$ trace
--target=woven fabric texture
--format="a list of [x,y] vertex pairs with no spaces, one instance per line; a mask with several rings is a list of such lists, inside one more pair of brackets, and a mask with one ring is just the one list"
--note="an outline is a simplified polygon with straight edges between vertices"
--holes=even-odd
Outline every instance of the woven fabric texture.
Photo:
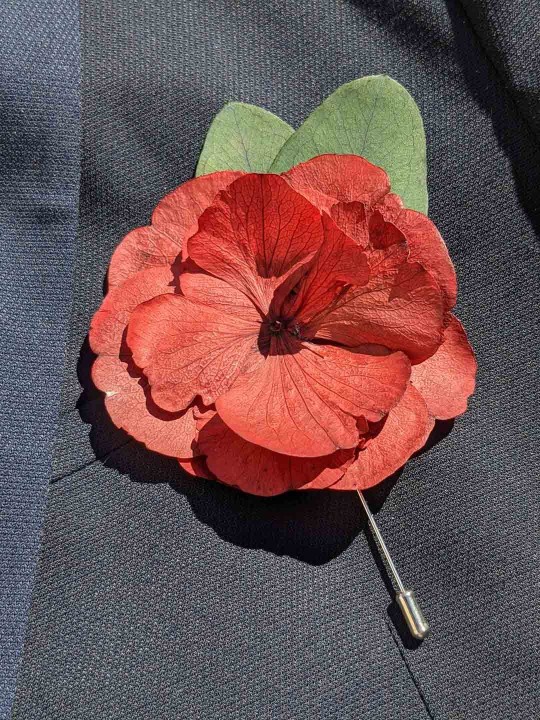
[[[540,152],[537,138],[513,92],[511,63],[502,69],[494,61],[497,37],[487,42],[464,7],[453,0],[340,0],[91,0],[83,11],[83,145],[79,243],[75,295],[60,427],[40,561],[14,712],[15,720],[72,720],[101,719],[339,720],[529,720],[539,714],[540,698],[537,680],[540,609],[537,590],[539,405],[538,374],[539,216]],[[89,355],[85,340],[89,320],[101,301],[104,274],[113,248],[127,230],[147,222],[156,201],[192,174],[212,115],[230,98],[260,104],[296,126],[331,90],[354,77],[382,72],[392,75],[412,92],[424,116],[428,141],[430,212],[448,243],[461,282],[458,314],[467,328],[480,362],[478,389],[467,415],[440,430],[438,442],[369,496],[403,579],[416,590],[432,626],[432,636],[420,646],[413,644],[400,625],[372,543],[366,537],[358,503],[350,494],[303,493],[262,501],[229,488],[184,477],[174,462],[153,456],[111,426],[88,379]],[[539,34],[540,9],[531,1],[500,32]]]
[[75,252],[79,171],[79,36],[78,7],[70,0],[15,0],[3,3],[0,27],[0,454],[0,719],[9,717],[27,618],[48,486],[51,474],[52,451],[63,373],[66,336],[71,308],[71,284]]
[[538,10],[535,3],[521,0],[463,0],[464,9],[472,22],[481,44],[519,108],[520,112],[528,123],[538,139],[540,139],[540,45],[538,41]]

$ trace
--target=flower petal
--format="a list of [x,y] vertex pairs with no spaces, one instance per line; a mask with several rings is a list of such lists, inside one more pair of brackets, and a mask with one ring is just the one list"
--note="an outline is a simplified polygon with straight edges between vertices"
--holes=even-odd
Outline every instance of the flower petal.
[[191,406],[178,413],[168,413],[155,405],[150,396],[147,382],[137,369],[131,367],[121,358],[110,355],[101,355],[95,360],[92,370],[92,378],[96,387],[105,393],[105,406],[112,421],[118,428],[122,428],[135,439],[145,444],[148,449],[169,456],[176,457],[181,456],[187,458],[197,453],[195,442],[197,434],[196,420]]
[[184,183],[163,198],[156,207],[152,215],[152,225],[156,228],[170,233],[171,226],[175,226],[180,243],[184,245],[186,240],[197,231],[199,217],[211,204],[218,193],[226,188],[235,180],[245,174],[240,171],[221,171],[195,178]]
[[194,451],[194,442],[197,432],[193,408],[174,414],[168,413],[157,407],[150,397],[146,381],[140,372],[133,364],[129,350],[123,342],[125,329],[135,306],[155,297],[174,292],[173,277],[170,267],[158,267],[143,271],[127,279],[125,283],[109,292],[92,321],[90,331],[90,343],[93,351],[100,355],[93,363],[92,376],[95,386],[105,393],[105,406],[113,423],[147,446],[151,450],[174,457],[183,456],[188,458]]
[[112,255],[107,277],[108,286],[109,290],[123,283],[130,277],[143,270],[158,266],[172,266],[181,252],[182,240],[182,233],[173,225],[169,225],[160,230],[152,226],[140,227],[127,234],[119,244]]
[[172,412],[184,409],[199,394],[206,405],[212,404],[217,397],[228,390],[238,375],[249,370],[257,360],[263,360],[257,345],[261,319],[253,306],[252,317],[247,319],[245,306],[240,308],[238,314],[228,314],[211,306],[198,304],[180,295],[169,295],[156,298],[139,306],[133,313],[128,326],[127,342],[133,353],[134,361],[144,372],[149,381],[153,400],[162,408]]
[[160,295],[171,293],[175,291],[173,274],[169,266],[163,266],[149,269],[136,274],[128,279],[121,285],[111,290],[104,299],[101,306],[95,314],[91,322],[89,337],[91,348],[95,354],[110,354],[119,357],[124,331],[134,309],[140,304]]
[[341,477],[354,456],[354,450],[341,450],[330,455],[322,457],[306,458],[291,457],[271,451],[245,440],[233,432],[217,414],[201,429],[199,437],[199,446],[206,459],[207,467],[220,481],[255,495],[268,496],[275,495],[310,484],[324,486],[331,485]]
[[398,244],[406,245],[406,237],[393,223],[385,218],[378,209],[367,208],[363,203],[355,202],[338,203],[331,208],[331,217],[340,229],[344,232],[362,248],[374,250],[382,250]]
[[450,314],[450,322],[444,333],[444,341],[435,354],[422,363],[414,367],[412,372],[411,381],[423,396],[430,412],[436,419],[451,419],[466,411],[468,397],[474,392],[477,364],[474,353],[467,339],[466,333],[458,319]]
[[239,378],[231,390],[216,401],[216,408],[226,424],[244,439],[273,451],[294,456],[311,457],[329,454],[337,450],[354,447],[359,440],[355,417],[362,415],[377,421],[396,404],[404,391],[410,375],[409,360],[401,353],[370,355],[339,347],[300,342],[288,335],[273,337],[269,356],[251,373]]
[[422,214],[413,210],[403,209],[395,219],[394,224],[405,235],[410,252],[410,259],[421,263],[435,278],[439,284],[446,302],[445,309],[449,310],[456,304],[457,296],[457,280],[455,270],[446,245],[437,228],[429,218]]
[[112,288],[121,284],[129,277],[142,270],[161,265],[172,265],[184,250],[183,259],[187,257],[185,242],[197,229],[198,219],[201,214],[211,203],[217,194],[244,173],[227,171],[215,173],[188,181],[162,199],[154,211],[151,225],[138,228],[127,234],[117,247],[112,256],[108,272],[108,287]]
[[397,196],[390,194],[384,198],[382,203],[371,209],[359,202],[337,203],[331,209],[330,214],[338,226],[350,237],[363,247],[386,247],[397,242],[406,241],[409,251],[409,260],[419,262],[432,274],[439,284],[445,299],[445,309],[450,310],[455,304],[457,296],[457,281],[454,267],[443,239],[435,226],[430,219],[421,213],[403,208],[400,200]]
[[[412,362],[421,362],[434,353],[442,342],[444,311],[444,302],[439,286],[432,276],[418,263],[402,263],[401,246],[397,243],[386,250],[377,251],[370,257],[371,275],[369,282],[364,286],[351,288],[336,301],[327,313],[317,318],[313,326],[305,330],[313,336],[352,347],[365,343],[374,343],[407,353]],[[377,263],[372,262],[377,255]]]
[[342,232],[328,215],[323,214],[324,241],[311,262],[308,271],[295,288],[294,295],[290,295],[278,313],[297,320],[302,323],[306,323],[328,307],[347,284],[359,286],[366,285],[370,274],[366,255],[359,246]]
[[178,462],[181,468],[189,474],[193,476],[210,480],[216,480],[215,476],[209,471],[204,457],[200,456],[193,457],[195,458],[178,459]]
[[224,281],[206,273],[192,263],[190,268],[180,276],[180,285],[183,295],[194,302],[212,307],[226,314],[240,317],[249,322],[257,321],[259,317],[252,301],[244,294]]
[[393,221],[399,214],[404,207],[403,202],[400,196],[394,193],[390,193],[384,196],[380,202],[375,206],[384,216],[388,220]]
[[366,249],[370,247],[369,234],[369,218],[370,212],[362,202],[337,202],[330,210],[330,215],[338,227],[360,247]]
[[292,168],[283,175],[293,188],[304,195],[320,208],[329,211],[333,204],[337,201],[345,202],[356,201],[364,203],[370,206],[380,201],[390,191],[390,185],[388,177],[384,170],[357,155],[339,155],[328,154],[315,157]]
[[344,476],[335,484],[331,486],[331,490],[343,490],[366,489],[375,485],[391,475],[404,465],[411,456],[423,447],[434,425],[434,419],[430,416],[425,402],[421,395],[410,383],[401,400],[382,422],[378,423],[377,434],[368,440]]
[[267,312],[275,287],[289,270],[319,248],[323,239],[320,212],[277,175],[248,174],[237,180],[218,196],[210,208],[205,211],[199,221],[199,230],[188,242],[188,254],[199,266],[211,274],[224,280],[250,297],[262,312]]

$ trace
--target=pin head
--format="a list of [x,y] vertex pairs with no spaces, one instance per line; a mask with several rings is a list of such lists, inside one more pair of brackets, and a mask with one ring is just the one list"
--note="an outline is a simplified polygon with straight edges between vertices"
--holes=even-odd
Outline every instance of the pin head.
[[418,603],[415,595],[412,590],[401,590],[396,593],[396,599],[411,634],[416,640],[422,640],[429,634],[429,626]]

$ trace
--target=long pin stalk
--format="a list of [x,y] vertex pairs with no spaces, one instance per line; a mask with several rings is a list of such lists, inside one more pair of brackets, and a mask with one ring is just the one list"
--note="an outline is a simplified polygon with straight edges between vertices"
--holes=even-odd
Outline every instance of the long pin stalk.
[[429,631],[429,626],[424,616],[418,603],[413,590],[406,589],[402,581],[393,561],[379,529],[371,512],[368,504],[361,490],[356,490],[368,520],[370,528],[374,535],[392,577],[394,588],[396,592],[396,601],[402,613],[411,634],[415,639],[420,640],[424,639],[427,635]]

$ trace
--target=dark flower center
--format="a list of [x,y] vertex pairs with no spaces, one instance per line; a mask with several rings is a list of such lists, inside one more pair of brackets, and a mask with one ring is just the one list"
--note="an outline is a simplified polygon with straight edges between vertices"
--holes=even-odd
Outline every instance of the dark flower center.
[[278,336],[285,332],[286,332],[296,338],[300,338],[300,327],[294,319],[288,318],[276,318],[270,319],[269,317],[267,328],[271,336]]
[[271,321],[269,325],[269,329],[272,334],[276,335],[280,333],[284,326],[284,322],[278,319],[274,319],[276,320]]

